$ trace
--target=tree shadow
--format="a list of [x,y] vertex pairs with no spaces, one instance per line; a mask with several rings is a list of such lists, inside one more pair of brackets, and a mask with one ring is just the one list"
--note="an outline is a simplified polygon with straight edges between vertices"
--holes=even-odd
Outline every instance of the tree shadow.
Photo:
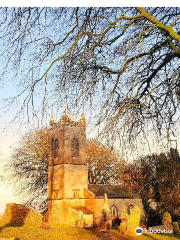
[[155,238],[155,237],[145,233],[145,234],[142,235],[145,236],[153,240],[158,240],[158,238]]
[[[153,240],[157,240],[160,238],[157,238],[149,234],[144,233],[143,236],[145,236]],[[173,238],[179,236],[180,236],[180,235],[176,235],[172,234],[173,235],[169,234],[168,237],[169,238]],[[166,234],[165,236],[167,236]],[[162,235],[161,234],[161,236],[162,236]]]

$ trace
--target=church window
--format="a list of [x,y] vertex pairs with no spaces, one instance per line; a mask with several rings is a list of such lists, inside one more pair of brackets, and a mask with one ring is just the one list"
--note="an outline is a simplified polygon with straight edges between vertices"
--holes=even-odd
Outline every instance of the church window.
[[58,199],[58,190],[53,190],[53,199]]
[[74,138],[72,142],[72,145],[73,155],[71,156],[75,157],[79,157],[79,144],[78,139]]
[[59,144],[58,139],[55,140],[55,144],[54,157],[57,158],[58,156]]
[[79,192],[73,192],[73,198],[78,199],[79,197]]
[[79,189],[75,190],[74,188],[73,193],[73,198],[78,199],[79,197]]
[[53,154],[54,148],[54,139],[51,139],[51,148]]
[[118,210],[116,206],[114,205],[112,205],[111,208],[111,217],[115,216],[118,217]]
[[128,207],[127,213],[130,214],[130,210],[135,207],[133,206],[135,205],[130,204]]

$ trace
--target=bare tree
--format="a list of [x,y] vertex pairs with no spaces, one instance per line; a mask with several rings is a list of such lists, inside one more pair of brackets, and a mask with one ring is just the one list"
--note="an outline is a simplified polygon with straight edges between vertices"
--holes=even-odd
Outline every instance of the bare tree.
[[[1,77],[1,85],[6,77],[6,73],[11,71],[15,81],[19,80],[18,84],[19,94],[24,100],[21,110],[26,108],[34,114],[37,114],[34,103],[38,94],[42,99],[42,112],[49,105],[56,104],[59,108],[59,101],[67,97],[69,106],[83,102],[94,107],[94,102],[98,102],[96,109],[99,113],[98,123],[103,125],[105,132],[109,133],[116,128],[126,128],[132,141],[142,131],[147,124],[156,128],[160,134],[163,128],[169,133],[172,126],[179,116],[179,104],[180,86],[179,81],[180,71],[179,67],[180,49],[180,36],[179,32],[180,20],[180,8],[159,7],[145,8],[140,7],[126,8],[99,8],[0,8],[1,19],[0,24],[1,58],[3,70]],[[6,100],[4,106],[10,106],[15,102],[15,98]],[[42,88],[44,89],[42,97]]]
[[42,210],[46,209],[47,205],[47,193],[48,171],[49,144],[48,132],[45,130],[39,130],[34,133],[25,134],[19,146],[20,147],[15,148],[13,152],[12,156],[9,162],[6,166],[6,168],[10,174],[10,178],[11,184],[13,183],[15,190],[16,188],[16,193],[20,195],[24,203],[29,207],[33,208],[37,210]]
[[[43,130],[40,130],[24,135],[18,147],[14,149],[12,156],[5,168],[8,172],[10,177],[10,183],[13,184],[16,191],[23,201],[27,206],[42,211],[46,209],[47,205],[47,195],[48,173],[48,166],[49,152],[50,148],[49,143],[50,141],[47,128]],[[87,141],[87,155],[88,175],[88,179],[89,183],[98,184],[117,183],[120,169],[119,161],[113,152],[102,144],[97,141],[92,139]]]

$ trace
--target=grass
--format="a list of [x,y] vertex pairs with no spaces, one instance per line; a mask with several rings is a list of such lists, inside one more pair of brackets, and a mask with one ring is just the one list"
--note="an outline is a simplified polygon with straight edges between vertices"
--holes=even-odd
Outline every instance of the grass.
[[147,233],[149,234],[145,233],[144,234],[137,236],[125,236],[121,234],[120,234],[118,229],[111,229],[110,231],[115,233],[119,236],[123,237],[128,240],[175,240],[180,239],[180,236],[178,236],[167,234],[153,234]]
[[97,240],[97,239],[93,234],[91,230],[80,229],[66,225],[58,224],[50,224],[50,230],[40,229],[40,225],[31,225],[25,224],[27,225],[19,226],[10,226],[0,227],[0,238],[10,238],[14,237],[17,240],[77,240],[75,239],[82,240]]
[[[91,230],[84,229],[80,229],[66,225],[60,224],[49,224],[50,228],[51,229],[41,229],[40,227],[40,223],[39,225],[35,225],[25,224],[27,225],[19,226],[8,226],[0,227],[0,238],[14,238],[17,240],[77,240],[98,240],[98,239]],[[162,234],[164,235],[154,234],[144,234],[140,236],[134,236],[136,237],[129,236],[125,236],[120,234],[118,229],[111,229],[110,232],[114,233],[119,236],[123,237],[124,239],[131,240],[175,240],[180,239],[180,236],[168,235]]]

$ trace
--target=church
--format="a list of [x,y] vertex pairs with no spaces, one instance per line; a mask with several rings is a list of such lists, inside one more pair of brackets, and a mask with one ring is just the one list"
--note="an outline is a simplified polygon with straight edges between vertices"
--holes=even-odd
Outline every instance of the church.
[[70,115],[68,116],[65,108],[61,119],[57,122],[54,120],[53,115],[50,121],[50,149],[48,171],[48,210],[45,216],[46,221],[50,223],[60,223],[77,226],[77,221],[81,218],[86,226],[91,226],[101,218],[103,209],[107,211],[112,219],[120,218],[121,214],[124,209],[128,212],[130,212],[131,207],[138,206],[143,213],[143,207],[141,198],[138,195],[133,189],[128,189],[121,185],[88,184],[88,171],[86,161],[86,122],[84,114],[83,112],[79,121],[72,121]]

